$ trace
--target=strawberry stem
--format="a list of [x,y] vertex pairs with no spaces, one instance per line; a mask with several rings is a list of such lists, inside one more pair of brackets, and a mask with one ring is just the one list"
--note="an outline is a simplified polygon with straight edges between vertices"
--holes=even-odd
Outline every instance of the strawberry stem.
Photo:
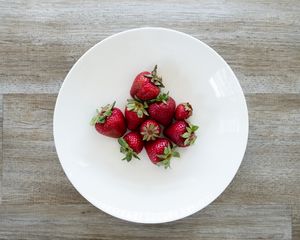
[[157,66],[156,64],[154,68],[151,73],[152,74],[145,74],[144,76],[151,79],[151,82],[155,85],[161,88],[165,87],[164,86],[162,82],[162,77],[159,77],[157,74]]

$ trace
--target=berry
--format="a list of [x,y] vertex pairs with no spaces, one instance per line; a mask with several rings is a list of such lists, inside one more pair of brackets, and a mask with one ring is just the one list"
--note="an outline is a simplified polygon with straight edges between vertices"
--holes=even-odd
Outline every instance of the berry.
[[134,130],[139,127],[140,124],[145,121],[148,115],[149,115],[146,109],[148,106],[146,102],[144,103],[142,103],[133,99],[129,99],[125,109],[125,117],[127,124],[128,129],[130,130]]
[[115,105],[115,101],[113,104],[109,104],[104,107],[102,107],[100,111],[98,110],[97,109],[97,114],[93,117],[90,123],[90,124],[95,126],[96,129],[99,133],[109,137],[118,138],[122,136],[123,136],[127,129],[125,120],[124,116],[122,112],[119,108],[114,107]]
[[188,103],[183,103],[179,104],[176,108],[175,113],[175,119],[178,120],[184,120],[188,118],[192,115],[193,110],[192,106]]
[[118,139],[118,141],[121,147],[120,148],[120,152],[125,154],[125,157],[121,160],[127,160],[128,162],[132,160],[132,157],[139,159],[138,154],[142,151],[143,147],[143,143],[142,138],[140,134],[136,132],[130,132],[125,135],[125,136]]
[[164,130],[164,135],[167,137],[178,146],[182,147],[186,147],[192,145],[195,141],[197,137],[195,134],[195,132],[198,128],[199,127],[191,124],[189,124],[185,121],[176,121]]
[[180,155],[172,146],[169,140],[165,138],[157,138],[156,140],[152,141],[146,142],[145,146],[149,159],[155,164],[164,166],[164,168],[169,168],[170,166],[170,161],[172,157],[180,157]]
[[146,71],[147,72],[142,72],[137,75],[133,83],[131,88],[130,93],[133,98],[138,99],[143,101],[150,100],[155,98],[159,95],[160,91],[160,87],[165,87],[162,83],[162,78],[158,76],[157,75],[157,65],[155,65],[154,69],[151,73]]
[[156,99],[151,102],[154,102],[149,105],[148,112],[151,118],[155,120],[159,123],[166,127],[167,126],[171,124],[174,115],[176,104],[173,98],[168,95],[168,93],[161,93]]

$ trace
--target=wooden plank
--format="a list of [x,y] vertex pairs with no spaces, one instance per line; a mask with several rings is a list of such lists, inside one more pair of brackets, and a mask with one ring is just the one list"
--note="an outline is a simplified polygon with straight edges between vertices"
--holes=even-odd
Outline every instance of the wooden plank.
[[1,20],[0,33],[1,38],[0,47],[0,53],[3,58],[0,67],[0,93],[57,93],[62,82],[69,69],[86,50],[107,36],[127,29],[146,26],[158,26],[171,28],[188,33],[207,43],[217,50],[233,68],[241,82],[243,88],[246,93],[298,93],[300,88],[300,81],[299,77],[300,69],[300,23],[299,18],[300,1],[250,1],[243,0],[219,1],[215,0],[197,1],[192,0],[184,1],[175,0],[171,1],[148,0],[127,2],[122,0],[112,1],[98,1],[94,0],[84,1],[72,1],[72,5],[67,1],[23,1],[19,0],[7,5],[6,1],[0,1],[0,16]]
[[3,150],[2,146],[3,140],[2,136],[3,126],[3,112],[2,95],[0,95],[0,204],[2,200],[2,161],[3,153],[2,149]]
[[[252,1],[240,0],[219,1],[215,0],[188,1],[169,0],[117,1],[101,0],[48,1],[24,1],[18,0],[11,2],[0,0],[0,94],[0,239],[192,239],[292,239],[300,239],[300,132],[300,38],[300,0],[267,1],[257,0]],[[237,175],[227,190],[212,205],[188,218],[172,223],[153,225],[132,224],[114,218],[94,208],[79,195],[66,178],[58,161],[53,143],[52,130],[52,117],[56,94],[68,70],[86,50],[109,35],[131,28],[159,25],[188,33],[212,46],[230,64],[240,81],[247,98],[250,120],[249,142],[245,158]],[[54,95],[33,95],[37,93],[54,93]],[[34,93],[29,95],[9,93]]]
[[154,239],[185,239],[189,240],[198,239],[281,239],[291,239],[291,213],[289,207],[284,205],[255,205],[251,206],[243,205],[216,205],[210,206],[200,212],[182,220],[170,223],[153,225],[129,223],[109,216],[89,205],[41,205],[37,204],[32,206],[13,205],[4,205],[0,206],[0,239],[98,239]]
[[76,191],[67,179],[58,160],[53,141],[52,126],[53,111],[56,98],[56,95],[20,95],[4,95],[3,103],[4,105],[3,138],[3,163],[2,202],[14,204],[18,203],[22,204],[41,203],[53,204],[58,203],[71,203],[86,202]]
[[248,147],[244,159],[236,177],[224,194],[219,198],[217,202],[221,203],[244,203],[242,204],[282,203],[299,204],[300,196],[300,176],[299,172],[300,166],[300,94],[290,94],[286,95],[276,94],[249,94],[247,98],[250,122]]
[[292,239],[300,239],[300,203],[296,205],[293,205],[292,207]]

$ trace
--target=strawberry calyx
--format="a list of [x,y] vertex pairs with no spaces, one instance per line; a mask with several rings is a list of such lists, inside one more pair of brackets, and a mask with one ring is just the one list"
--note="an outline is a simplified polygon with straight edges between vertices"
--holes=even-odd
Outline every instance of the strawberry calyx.
[[195,125],[192,125],[190,122],[188,127],[186,127],[186,132],[180,136],[184,138],[185,138],[184,145],[188,146],[194,144],[194,143],[197,138],[196,134],[195,133],[199,127]]
[[131,161],[133,157],[139,159],[140,159],[135,151],[133,151],[133,150],[124,139],[123,137],[122,137],[118,139],[118,143],[120,144],[120,152],[126,155],[124,156],[126,157],[122,158],[122,160],[126,160],[127,162]]
[[148,111],[147,113],[146,108],[148,108],[148,104],[146,102],[142,103],[142,102],[132,99],[129,99],[127,100],[128,102],[126,106],[129,111],[133,111],[137,113],[137,115],[139,118],[143,118],[144,115],[149,116]]
[[150,123],[143,127],[143,128],[141,132],[142,137],[143,135],[143,140],[147,141],[154,140],[158,137],[159,137],[160,131],[159,126],[158,126]]
[[191,112],[193,110],[191,105],[189,104],[191,103],[186,102],[188,103],[183,103],[183,104],[185,111]]
[[169,98],[169,92],[165,93],[161,93],[154,99],[150,100],[151,103],[156,102],[164,102],[162,103],[167,104],[167,102]]
[[113,104],[108,104],[100,109],[102,110],[100,112],[97,108],[96,110],[97,114],[91,119],[90,123],[91,125],[95,125],[97,123],[105,123],[107,117],[111,116],[113,108],[114,108],[116,101],[114,101]]
[[165,169],[170,168],[170,161],[172,157],[176,157],[179,158],[180,156],[179,152],[175,151],[175,147],[172,147],[169,145],[165,147],[164,150],[163,154],[159,155],[156,156],[162,160],[156,164],[159,165],[164,166]]
[[162,77],[159,77],[157,74],[157,65],[155,65],[155,66],[151,73],[149,74],[145,74],[144,76],[151,79],[151,81],[154,85],[159,87],[161,88],[165,87],[164,86],[162,82]]

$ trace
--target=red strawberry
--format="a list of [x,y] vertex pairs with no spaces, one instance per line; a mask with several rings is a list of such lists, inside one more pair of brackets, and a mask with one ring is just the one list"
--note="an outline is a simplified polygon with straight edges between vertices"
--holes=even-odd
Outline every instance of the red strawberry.
[[147,120],[141,124],[140,129],[140,133],[142,136],[144,138],[142,139],[147,141],[154,140],[161,134],[161,128],[159,124],[154,120],[150,119]]
[[139,159],[138,154],[142,151],[143,147],[143,143],[142,138],[140,134],[136,132],[130,132],[125,135],[125,136],[118,139],[118,141],[121,147],[120,148],[120,152],[125,154],[125,157],[121,160],[127,160],[128,162],[131,161],[132,157]]
[[149,115],[146,109],[148,106],[146,102],[144,104],[137,101],[133,99],[129,99],[125,109],[125,116],[127,124],[128,129],[130,130],[134,130],[143,122],[144,122],[148,115]]
[[170,167],[170,161],[172,157],[180,157],[179,153],[175,151],[175,150],[172,146],[169,140],[165,138],[157,138],[156,140],[152,141],[146,142],[145,147],[148,155],[150,159],[153,163],[158,165],[162,165],[166,168]]
[[183,103],[179,104],[176,108],[175,113],[175,119],[178,120],[184,120],[188,118],[192,115],[193,110],[192,106],[188,103]]
[[177,146],[184,147],[186,147],[194,143],[197,137],[195,134],[195,132],[198,128],[199,127],[188,123],[184,121],[176,121],[167,128],[164,131],[164,135],[174,142]]
[[118,138],[122,136],[126,131],[126,124],[124,116],[122,112],[119,108],[115,108],[115,101],[113,104],[109,104],[104,107],[101,108],[101,112],[97,110],[97,114],[93,118],[90,123],[90,124],[95,126],[96,129],[99,133],[109,137]]
[[161,124],[166,127],[167,126],[171,123],[173,118],[176,105],[176,104],[173,98],[168,96],[168,94],[162,93],[154,100],[155,102],[149,105],[148,111],[151,118],[152,118]]
[[131,88],[130,93],[133,98],[136,98],[144,101],[153,99],[157,97],[159,95],[160,91],[160,87],[164,87],[162,83],[162,78],[158,76],[157,75],[157,65],[155,65],[154,69],[151,73],[146,71],[147,72],[142,72],[137,75],[133,83]]

